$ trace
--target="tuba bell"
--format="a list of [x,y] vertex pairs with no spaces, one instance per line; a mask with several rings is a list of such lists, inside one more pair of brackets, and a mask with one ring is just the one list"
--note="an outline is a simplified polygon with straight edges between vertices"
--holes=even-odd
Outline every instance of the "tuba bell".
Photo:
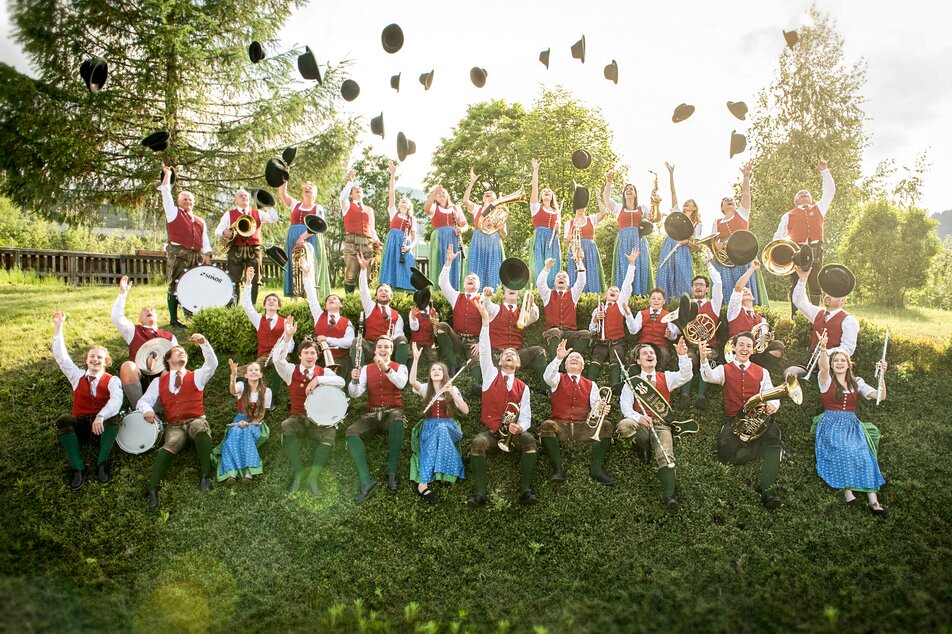
[[501,437],[497,444],[498,448],[503,451],[508,453],[511,449],[511,438],[512,434],[509,430],[509,425],[516,421],[520,411],[520,405],[514,402],[508,402],[504,407],[504,413],[497,431]]
[[314,251],[310,242],[305,241],[302,246],[294,249],[291,256],[291,271],[292,295],[300,297],[305,297],[305,281],[306,277],[301,264],[306,260],[310,266],[308,267],[313,280],[315,272],[315,264]]
[[229,228],[232,232],[232,237],[228,238],[222,237],[221,243],[224,248],[229,248],[237,236],[247,238],[252,236],[255,232],[257,228],[257,224],[252,216],[247,214],[242,214],[231,224]]
[[747,400],[740,414],[736,416],[732,428],[733,433],[743,442],[748,442],[756,439],[765,433],[768,421],[771,415],[766,413],[766,405],[767,401],[783,396],[789,397],[795,404],[800,405],[803,399],[803,391],[794,373],[788,373],[785,378],[784,384],[773,389],[758,393]]
[[524,189],[520,188],[517,192],[501,197],[490,203],[483,212],[481,216],[480,230],[485,234],[492,234],[498,232],[506,222],[509,214],[508,204],[518,202],[524,202],[526,199]]
[[780,276],[786,276],[794,272],[795,267],[807,271],[812,265],[813,257],[811,247],[805,243],[801,245],[787,239],[778,239],[770,242],[764,247],[761,260],[765,269],[772,274]]

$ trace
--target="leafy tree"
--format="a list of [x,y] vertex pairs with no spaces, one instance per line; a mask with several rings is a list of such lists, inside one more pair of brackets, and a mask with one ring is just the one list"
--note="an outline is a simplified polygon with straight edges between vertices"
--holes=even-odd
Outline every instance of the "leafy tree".
[[[865,100],[861,93],[866,81],[866,68],[863,59],[848,66],[844,60],[843,39],[835,29],[835,21],[812,6],[809,12],[811,24],[799,30],[799,41],[793,49],[783,48],[775,80],[758,94],[750,132],[753,159],[752,188],[753,203],[751,229],[757,236],[762,246],[771,239],[781,215],[791,209],[793,195],[801,189],[809,189],[818,199],[821,180],[816,170],[817,159],[827,159],[837,187],[835,200],[826,217],[825,237],[828,254],[835,255],[842,242],[854,211],[865,198],[860,184],[862,155],[870,141],[863,128]],[[785,282],[768,275],[778,291]]]
[[928,282],[925,286],[909,294],[909,299],[917,305],[948,310],[952,310],[952,234],[943,239],[941,249],[926,271]]
[[[12,0],[10,6],[16,37],[37,70],[36,80],[0,64],[0,141],[5,149],[0,161],[5,176],[1,188],[19,204],[58,219],[82,220],[82,211],[95,201],[132,208],[148,205],[153,213],[162,213],[154,189],[158,183],[160,160],[178,167],[178,186],[196,193],[196,210],[209,217],[209,208],[226,208],[236,187],[265,187],[261,177],[266,160],[288,145],[300,146],[295,167],[320,185],[324,174],[338,171],[355,144],[356,124],[336,115],[343,65],[326,66],[323,84],[301,81],[295,67],[299,50],[277,51],[277,37],[286,19],[303,1],[168,2],[163,0],[122,3],[93,0],[78,3],[49,0]],[[109,77],[104,89],[91,94],[77,74],[81,61],[98,55],[109,62]],[[171,132],[171,147],[157,156],[138,142],[157,128]],[[245,50],[252,39],[264,43],[267,59],[252,65]]]
[[903,306],[908,292],[921,287],[929,281],[929,273],[933,259],[940,250],[940,242],[934,231],[937,222],[927,216],[924,210],[913,207],[906,209],[884,199],[863,205],[845,238],[842,250],[843,261],[848,262],[857,279],[857,296],[868,299],[877,304],[893,307]]

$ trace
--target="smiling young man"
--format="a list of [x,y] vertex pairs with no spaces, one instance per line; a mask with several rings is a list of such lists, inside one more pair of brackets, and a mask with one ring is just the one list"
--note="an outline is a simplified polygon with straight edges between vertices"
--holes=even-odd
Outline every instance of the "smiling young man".
[[556,348],[562,340],[566,340],[568,345],[581,355],[588,348],[593,334],[587,329],[578,330],[577,322],[577,305],[586,283],[586,271],[579,271],[574,285],[570,286],[568,273],[564,271],[556,272],[551,290],[548,281],[551,270],[556,263],[555,259],[548,258],[535,281],[542,301],[545,320],[545,329],[542,336],[549,357],[554,357]]
[[[502,303],[497,305],[488,297],[484,296],[481,302],[489,317],[489,333],[493,359],[499,359],[505,350],[514,350],[518,357],[520,366],[532,369],[542,381],[547,361],[544,349],[540,346],[524,346],[524,330],[517,325],[522,315],[522,308],[519,301],[519,291],[503,287]],[[526,322],[527,326],[539,320],[539,309],[535,303],[531,302]]]
[[377,340],[381,337],[387,337],[392,341],[393,347],[392,353],[395,361],[404,366],[409,356],[409,347],[404,328],[404,322],[401,314],[390,306],[393,296],[393,289],[387,284],[378,285],[372,298],[370,294],[368,282],[368,271],[369,261],[357,252],[356,257],[360,268],[359,281],[359,294],[364,315],[363,354],[366,359],[374,354]]
[[629,265],[620,288],[612,285],[606,292],[604,305],[600,305],[593,310],[589,327],[592,337],[590,362],[586,371],[587,378],[597,380],[606,361],[610,367],[610,385],[617,386],[621,379],[621,367],[617,360],[626,358],[625,341],[626,316],[629,312],[628,307],[632,282],[635,272],[639,250],[635,247],[628,256]]
[[[301,269],[305,274],[304,290],[313,320],[313,333],[315,341],[326,343],[330,348],[334,360],[340,367],[336,374],[342,377],[348,377],[352,368],[351,351],[355,337],[355,330],[353,324],[341,314],[342,302],[340,296],[333,294],[327,295],[325,299],[325,310],[321,307],[313,277],[310,273],[310,265],[304,262]],[[318,363],[323,366],[323,355],[319,355]]]

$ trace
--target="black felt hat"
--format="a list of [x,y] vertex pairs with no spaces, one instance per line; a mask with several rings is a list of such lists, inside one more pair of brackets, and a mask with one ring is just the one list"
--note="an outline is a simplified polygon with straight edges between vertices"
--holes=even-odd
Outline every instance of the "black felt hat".
[[727,101],[727,109],[739,120],[746,120],[746,116],[748,112],[748,108],[745,102],[737,102]]
[[396,24],[390,24],[384,28],[381,34],[381,42],[384,49],[387,53],[393,54],[399,51],[402,47],[404,43],[404,35],[400,26]]
[[408,139],[403,132],[399,132],[397,139],[397,152],[399,160],[403,162],[408,155],[414,154],[416,150],[416,146],[414,141]]
[[573,210],[584,209],[588,206],[590,198],[590,194],[587,187],[576,186],[573,195]]
[[296,156],[297,150],[296,146],[289,146],[283,150],[282,155],[282,159],[286,166],[290,166],[294,160]]
[[502,284],[507,288],[513,290],[521,290],[527,285],[530,279],[530,273],[529,268],[525,261],[520,258],[514,257],[510,257],[503,261],[499,269],[499,277]]
[[694,226],[689,217],[683,212],[676,211],[670,213],[664,221],[664,228],[666,233],[672,240],[679,241],[688,239],[694,234]]
[[328,228],[326,221],[320,216],[316,214],[308,214],[303,217],[303,222],[309,233],[314,234],[321,234],[326,232]]
[[675,108],[672,118],[672,123],[679,123],[689,118],[695,111],[695,106],[683,103]]
[[424,89],[428,91],[430,89],[433,79],[434,75],[434,71],[432,70],[427,73],[421,74],[419,78],[420,83],[424,86]]
[[583,35],[576,43],[572,45],[571,49],[572,57],[575,59],[579,59],[583,64],[585,61],[585,55],[586,49],[585,36]]
[[654,229],[654,224],[645,218],[643,218],[639,225],[639,236],[644,237],[650,235]]
[[352,101],[357,98],[360,92],[360,88],[356,81],[347,78],[341,85],[340,91],[343,98],[347,101]]
[[691,319],[692,307],[691,309],[692,302],[691,297],[685,292],[680,298],[677,310],[677,318],[675,322],[682,331],[686,325]]
[[320,84],[322,81],[319,68],[315,57],[310,48],[306,46],[306,51],[298,57],[297,63],[300,74],[306,80],[315,80]]
[[421,289],[414,291],[413,297],[414,303],[421,311],[425,311],[429,306],[431,299],[431,290],[428,288],[421,288]]
[[855,276],[848,268],[840,264],[826,264],[819,272],[817,278],[820,288],[828,295],[835,298],[845,297],[850,294],[855,287]]
[[377,117],[372,118],[370,124],[371,132],[376,135],[378,135],[383,139],[385,135],[384,124],[384,119],[382,111]]
[[150,134],[141,140],[140,144],[156,152],[162,151],[168,148],[169,146],[170,133],[166,130],[160,130]]
[[248,48],[248,53],[250,60],[254,65],[265,58],[265,53],[262,46],[260,42],[256,41],[252,41]]
[[265,249],[265,253],[277,264],[282,267],[286,265],[289,260],[285,251],[282,247],[272,244]]
[[275,207],[276,203],[276,200],[272,194],[266,190],[262,189],[256,189],[251,192],[254,199],[261,208]]
[[83,61],[80,67],[80,75],[90,92],[96,93],[105,86],[108,75],[108,63],[103,59],[98,57],[89,59]]
[[793,30],[794,31],[783,31],[783,35],[786,43],[788,47],[792,50],[798,41],[799,37],[797,31]]
[[410,266],[411,275],[410,282],[412,287],[417,290],[422,290],[432,285],[432,283],[426,275],[415,266]]
[[578,169],[586,169],[591,165],[592,157],[588,151],[579,149],[575,151],[572,156],[572,164]]
[[547,69],[549,68],[549,63],[551,48],[542,51],[539,55],[539,61],[544,64]]
[[745,230],[740,230],[733,233],[727,241],[726,250],[728,257],[732,263],[738,266],[748,264],[756,257],[759,250],[759,246],[757,238],[752,232]]
[[737,154],[743,153],[746,150],[747,140],[744,134],[737,133],[735,129],[731,134],[730,147],[730,158]]
[[278,187],[289,181],[289,172],[287,164],[282,159],[276,158],[272,158],[267,162],[265,170],[265,179],[269,186],[274,187]]
[[399,93],[400,85],[401,73],[399,73],[390,77],[390,86]]
[[614,58],[611,63],[605,66],[604,71],[604,75],[606,79],[613,81],[613,83],[617,85],[618,81],[618,66],[617,62]]
[[813,250],[809,244],[804,243],[800,245],[800,250],[792,259],[795,265],[802,270],[807,271],[811,269],[814,261]]
[[487,78],[487,71],[483,68],[473,67],[470,72],[470,77],[471,81],[476,87],[481,88],[485,85]]

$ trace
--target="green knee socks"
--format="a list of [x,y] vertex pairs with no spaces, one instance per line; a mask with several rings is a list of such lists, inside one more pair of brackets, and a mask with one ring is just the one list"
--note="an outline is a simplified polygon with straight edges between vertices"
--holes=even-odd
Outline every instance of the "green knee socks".
[[675,493],[675,470],[668,468],[662,468],[658,470],[658,477],[661,482],[663,494],[665,498],[673,497]]
[[97,465],[101,465],[107,462],[115,440],[120,428],[119,425],[106,424],[100,437],[100,446]]
[[388,429],[388,475],[396,474],[400,458],[401,449],[404,436],[404,424],[402,420],[397,420],[390,423]]
[[781,458],[781,450],[778,448],[770,450],[764,455],[761,476],[761,489],[762,493],[766,493],[770,491],[777,477]]
[[300,441],[296,436],[286,435],[283,438],[283,447],[291,465],[293,474],[296,476],[303,470],[303,462],[301,456]]
[[487,460],[485,456],[470,456],[470,469],[473,476],[475,493],[477,495],[485,497],[486,493],[486,474]]
[[160,448],[157,453],[155,463],[149,478],[147,488],[151,490],[157,489],[160,482],[164,476],[173,459],[173,455],[165,450]]
[[200,432],[195,436],[194,441],[200,464],[201,472],[202,476],[208,476],[212,475],[211,457],[212,442],[209,433],[205,432]]
[[59,441],[64,448],[68,457],[69,462],[72,469],[83,470],[85,466],[80,450],[78,438],[75,432],[71,431],[59,435]]
[[547,455],[552,463],[553,469],[557,471],[561,470],[560,448],[557,438],[549,436],[543,436],[541,441]]
[[592,475],[596,475],[604,471],[604,460],[609,448],[610,440],[603,440],[595,443],[593,449],[592,455],[591,472]]
[[520,471],[521,475],[520,484],[520,491],[523,492],[530,490],[532,482],[534,467],[537,460],[537,455],[534,451],[533,453],[523,453],[520,460]]
[[347,436],[347,446],[353,463],[356,470],[362,487],[368,485],[371,481],[368,464],[367,463],[365,447],[361,439],[357,436]]

